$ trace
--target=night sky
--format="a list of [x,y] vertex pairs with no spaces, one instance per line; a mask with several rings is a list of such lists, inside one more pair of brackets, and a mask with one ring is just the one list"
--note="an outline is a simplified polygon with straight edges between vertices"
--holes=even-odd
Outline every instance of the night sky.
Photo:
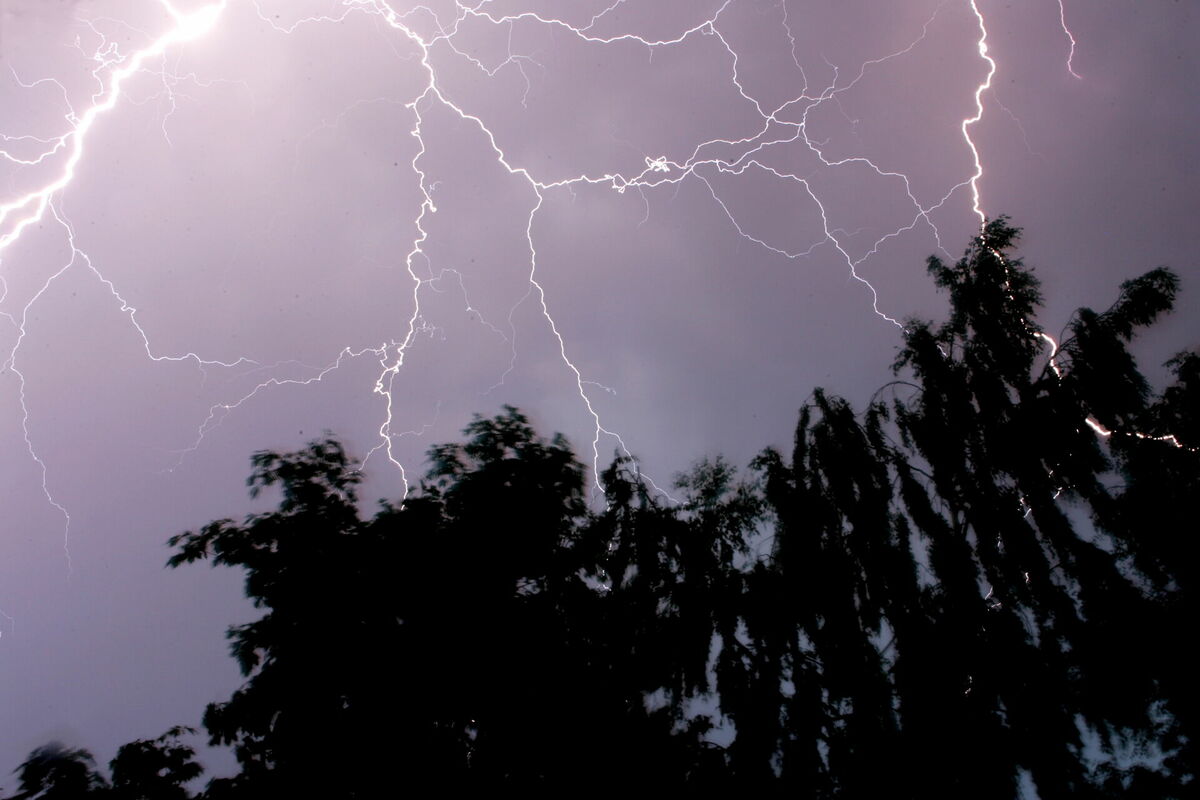
[[331,429],[366,463],[365,498],[398,498],[421,476],[428,447],[455,439],[472,414],[518,405],[544,434],[563,431],[589,466],[626,447],[660,486],[707,454],[744,464],[763,446],[788,443],[798,408],[816,385],[864,404],[888,378],[906,318],[938,318],[946,307],[924,272],[929,254],[956,261],[985,215],[1007,214],[1025,230],[1021,253],[1043,281],[1045,330],[1057,335],[1076,306],[1107,307],[1120,281],[1165,264],[1183,277],[1181,303],[1136,348],[1154,381],[1173,352],[1200,345],[1196,210],[1200,209],[1197,14],[1193,3],[1158,0],[908,0],[494,0],[471,5],[367,2],[61,2],[0,0],[0,777],[0,787],[31,748],[57,738],[109,760],[120,743],[198,721],[206,702],[225,698],[241,680],[222,636],[227,625],[256,616],[241,597],[241,574],[198,567],[164,570],[169,535],[271,506],[245,498],[249,455],[258,449],[294,449]]

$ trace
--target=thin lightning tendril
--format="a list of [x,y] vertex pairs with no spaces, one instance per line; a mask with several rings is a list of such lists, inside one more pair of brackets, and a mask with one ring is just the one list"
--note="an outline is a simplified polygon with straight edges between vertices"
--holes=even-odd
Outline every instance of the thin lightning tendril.
[[1069,50],[1066,62],[1067,71],[1073,77],[1082,81],[1082,76],[1075,71],[1073,67],[1073,61],[1077,44],[1073,34],[1067,25],[1064,4],[1064,0],[1058,0],[1059,17],[1061,27],[1069,42]]

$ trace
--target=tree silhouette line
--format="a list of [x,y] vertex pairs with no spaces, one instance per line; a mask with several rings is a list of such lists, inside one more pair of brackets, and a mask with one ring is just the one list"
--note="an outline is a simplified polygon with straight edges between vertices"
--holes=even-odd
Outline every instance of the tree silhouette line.
[[[202,716],[210,744],[233,747],[240,771],[209,781],[199,798],[382,797],[410,789],[514,786],[583,791],[666,788],[743,789],[821,798],[928,797],[1013,798],[1030,782],[1041,797],[1185,797],[1196,792],[1197,696],[1189,630],[1195,621],[1200,443],[1200,355],[1188,351],[1171,360],[1176,382],[1154,395],[1126,345],[1173,305],[1178,279],[1162,267],[1125,283],[1111,308],[1076,312],[1055,349],[1038,327],[1039,283],[1013,251],[1020,232],[1003,217],[988,222],[954,266],[930,257],[929,272],[951,301],[947,322],[908,322],[892,380],[862,413],[818,388],[801,409],[791,452],[763,450],[744,477],[722,459],[703,462],[678,480],[679,503],[649,489],[629,457],[618,457],[602,474],[603,507],[589,508],[585,471],[562,436],[545,441],[515,408],[468,424],[463,442],[434,446],[426,479],[402,502],[361,517],[355,462],[332,435],[293,453],[260,452],[252,458],[250,493],[278,492],[277,509],[172,537],[171,568],[202,561],[241,570],[260,619],[228,629],[229,648],[246,681]],[[123,745],[105,779],[87,752],[48,744],[18,769],[19,798],[187,798],[201,768],[178,727],[160,738]]]

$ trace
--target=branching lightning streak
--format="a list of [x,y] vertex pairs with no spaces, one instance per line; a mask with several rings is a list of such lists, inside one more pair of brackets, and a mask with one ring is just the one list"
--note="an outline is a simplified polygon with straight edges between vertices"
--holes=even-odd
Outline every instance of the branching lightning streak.
[[[444,30],[430,41],[425,40],[405,23],[405,18],[423,9],[418,7],[402,15],[386,2],[368,2],[347,3],[343,16],[308,18],[286,27],[270,24],[278,30],[289,33],[302,24],[338,21],[353,10],[363,10],[379,15],[389,27],[399,31],[420,49],[422,65],[428,78],[424,90],[405,107],[414,113],[415,122],[411,133],[420,144],[411,164],[423,197],[415,225],[418,233],[406,258],[406,267],[413,282],[413,312],[409,319],[407,333],[401,342],[393,342],[394,350],[390,360],[385,350],[380,353],[383,370],[375,384],[375,391],[386,398],[385,418],[378,431],[382,442],[369,452],[367,458],[382,448],[400,472],[406,494],[408,483],[403,466],[393,453],[393,386],[417,334],[421,311],[419,290],[425,282],[416,273],[414,263],[418,256],[424,256],[422,245],[429,235],[423,224],[427,216],[438,212],[427,176],[418,163],[425,152],[425,143],[422,133],[424,119],[419,104],[431,98],[463,119],[476,125],[485,136],[498,161],[509,174],[523,178],[533,190],[536,200],[529,213],[525,233],[530,255],[529,284],[537,294],[543,314],[558,344],[561,357],[574,376],[578,393],[594,423],[592,446],[594,478],[599,489],[599,443],[602,435],[612,436],[627,456],[629,451],[623,439],[614,431],[605,428],[585,388],[587,382],[578,368],[569,358],[565,341],[549,309],[544,289],[537,279],[537,250],[532,230],[536,215],[544,201],[543,191],[549,186],[536,180],[526,169],[513,166],[497,143],[494,134],[482,120],[448,99],[438,85],[436,73],[430,61],[431,47],[439,41],[448,41],[453,34]],[[475,58],[469,61],[492,76],[499,68],[489,70]],[[456,25],[471,11],[461,6]],[[243,402],[267,384],[263,383],[238,403]],[[519,60],[510,53],[507,63],[519,64]],[[513,312],[529,296],[528,292],[514,307]],[[515,19],[501,19],[496,22],[512,24]],[[260,18],[267,19],[259,9]],[[513,359],[516,354],[514,340]]]
[[[26,378],[16,364],[17,354],[26,335],[28,316],[31,308],[59,277],[68,271],[74,264],[79,253],[73,246],[71,256],[65,264],[52,273],[43,285],[25,305],[17,323],[18,335],[1,369],[9,370],[17,377],[22,418],[22,432],[27,451],[39,468],[42,492],[48,503],[64,517],[63,538],[63,549],[69,576],[73,570],[69,545],[71,518],[68,509],[55,499],[48,485],[48,471],[45,463],[38,454],[29,431],[29,422],[30,414],[26,396]],[[59,215],[53,204],[48,201],[46,205],[51,211],[56,220],[69,228]]]
[[229,0],[219,0],[190,14],[181,14],[166,0],[160,0],[177,25],[147,47],[134,53],[125,65],[113,70],[107,84],[99,77],[102,72],[113,65],[117,57],[111,48],[98,50],[95,55],[98,65],[92,74],[105,87],[87,110],[80,117],[71,112],[67,119],[73,123],[68,132],[50,141],[52,148],[37,159],[42,160],[70,143],[70,153],[59,176],[37,190],[0,205],[0,225],[4,225],[10,216],[26,211],[25,216],[19,216],[9,231],[0,235],[0,254],[19,238],[24,229],[42,220],[53,196],[68,186],[75,177],[76,168],[83,156],[86,137],[100,116],[112,110],[121,97],[124,83],[141,70],[146,62],[164,54],[169,47],[206,35],[214,26]]
[[[512,175],[519,175],[529,183],[537,199],[529,215],[526,232],[530,255],[529,283],[537,293],[543,315],[558,343],[561,357],[574,376],[578,393],[595,425],[592,443],[592,464],[598,487],[599,463],[599,442],[602,435],[614,436],[624,453],[630,452],[619,434],[604,427],[586,391],[583,375],[568,355],[565,341],[550,311],[544,289],[537,279],[537,250],[532,231],[535,218],[544,203],[544,190],[582,183],[608,183],[620,193],[631,186],[640,189],[681,182],[685,177],[695,176],[703,181],[741,235],[779,254],[795,258],[810,252],[790,253],[747,235],[708,181],[697,171],[700,166],[713,165],[721,171],[741,172],[751,166],[760,167],[781,178],[785,177],[801,182],[820,210],[826,240],[832,243],[845,260],[853,278],[866,286],[872,294],[872,307],[877,315],[900,328],[900,323],[880,310],[876,289],[856,271],[862,260],[854,261],[830,228],[824,206],[804,179],[795,175],[784,175],[748,157],[770,145],[803,137],[806,145],[830,168],[852,162],[865,163],[881,176],[898,177],[904,182],[908,196],[918,211],[913,223],[880,239],[863,259],[876,252],[883,241],[913,227],[922,217],[934,228],[928,217],[930,211],[943,203],[959,187],[954,187],[935,205],[924,209],[913,195],[906,176],[883,170],[866,158],[852,158],[834,162],[827,160],[805,133],[807,114],[816,105],[853,87],[871,66],[910,52],[926,36],[931,19],[914,42],[900,51],[863,63],[856,78],[843,87],[836,87],[836,72],[833,84],[816,99],[803,94],[770,112],[764,111],[760,102],[747,92],[737,76],[738,55],[717,28],[717,21],[733,0],[726,0],[710,18],[686,30],[674,39],[650,40],[632,33],[600,38],[587,32],[597,21],[599,14],[583,27],[576,27],[562,20],[530,12],[495,17],[483,9],[484,2],[473,8],[457,5],[459,12],[453,27],[427,43],[404,24],[403,16],[385,2],[367,2],[361,6],[372,8],[383,16],[390,26],[399,30],[420,47],[428,81],[425,91],[409,105],[418,116],[414,134],[421,142],[421,119],[417,104],[430,95],[463,119],[471,121],[484,133],[500,164]],[[533,19],[540,23],[563,28],[585,41],[604,44],[620,41],[634,41],[650,49],[679,43],[696,34],[716,36],[731,57],[731,79],[741,97],[753,104],[763,121],[761,130],[752,137],[738,140],[710,139],[696,146],[687,163],[672,162],[664,156],[646,160],[646,170],[629,180],[617,172],[598,176],[583,174],[570,179],[553,182],[538,181],[526,168],[514,166],[498,144],[495,135],[479,117],[467,112],[446,97],[438,85],[435,72],[429,61],[431,47],[442,39],[448,40],[466,16],[485,17],[495,24],[511,24],[522,19]],[[796,133],[788,139],[762,141],[735,162],[698,158],[702,148],[714,144],[748,144],[765,136],[785,108],[804,100],[809,101],[803,122],[790,124]],[[389,396],[387,418],[379,432],[388,444],[388,456],[399,467],[390,450],[391,387],[404,361],[404,354],[411,343],[415,310],[409,335],[397,350],[396,358],[376,385],[376,390]],[[426,213],[436,213],[425,182],[426,177],[414,160],[413,168],[418,175],[426,199],[417,222],[418,236],[408,260],[409,271],[415,282],[418,278],[412,271],[412,262],[427,234],[420,224]],[[976,161],[976,177],[983,172],[969,138]],[[982,114],[979,89],[975,96]],[[674,169],[678,176],[667,176]],[[507,64],[514,59],[510,51]],[[495,73],[477,64],[491,75]]]
[[[974,114],[962,120],[961,135],[973,161],[973,173],[935,198],[918,199],[907,176],[860,155],[828,159],[821,143],[808,137],[809,113],[825,103],[836,103],[872,69],[910,53],[922,43],[939,12],[951,0],[943,0],[908,46],[862,63],[849,81],[842,81],[835,65],[830,83],[813,95],[799,58],[786,0],[780,0],[781,20],[802,85],[799,94],[769,109],[746,88],[739,73],[739,54],[722,32],[722,16],[736,0],[724,0],[708,18],[666,37],[654,38],[628,32],[605,36],[594,33],[598,23],[626,1],[615,0],[580,24],[534,12],[494,14],[485,0],[469,5],[456,1],[450,24],[424,4],[399,12],[389,0],[341,0],[330,13],[279,22],[250,0],[260,20],[285,36],[304,26],[334,24],[360,13],[374,16],[416,48],[425,82],[414,97],[399,104],[414,117],[410,133],[419,143],[410,165],[421,199],[413,223],[416,232],[404,261],[411,283],[412,310],[400,339],[364,346],[344,346],[325,367],[310,367],[308,378],[268,377],[236,399],[211,406],[190,447],[180,452],[180,458],[199,447],[207,434],[230,413],[271,387],[304,386],[319,382],[351,360],[373,355],[381,366],[372,390],[383,397],[384,408],[378,443],[363,460],[382,450],[398,471],[406,494],[410,484],[392,445],[398,437],[420,435],[423,430],[395,430],[393,392],[407,356],[421,334],[432,331],[422,313],[422,290],[441,291],[436,284],[450,274],[457,279],[467,312],[473,312],[463,274],[451,268],[434,269],[424,248],[430,234],[425,225],[438,211],[432,182],[421,162],[426,153],[426,108],[437,104],[473,126],[484,136],[498,165],[530,188],[530,206],[523,233],[528,252],[528,290],[510,309],[507,334],[475,312],[480,323],[511,345],[511,362],[496,386],[501,386],[518,359],[513,313],[527,300],[535,299],[593,426],[592,467],[598,487],[601,437],[612,436],[626,455],[630,453],[620,435],[605,426],[589,395],[589,387],[614,391],[585,377],[572,358],[538,273],[539,255],[534,229],[550,191],[588,185],[607,186],[620,194],[631,188],[641,194],[694,179],[702,183],[740,236],[769,252],[794,260],[809,256],[824,243],[834,247],[853,279],[869,289],[874,314],[899,328],[901,323],[881,310],[879,293],[858,269],[891,240],[925,224],[941,245],[940,233],[929,216],[963,187],[970,190],[972,211],[984,221],[979,184],[985,170],[970,129],[984,118],[983,96],[990,88],[998,65],[988,53],[986,25],[976,0],[966,0],[979,28],[978,53],[987,66],[986,78],[974,90]],[[637,44],[652,53],[702,36],[715,38],[728,59],[729,79],[739,98],[762,119],[758,128],[741,137],[701,139],[684,159],[646,155],[644,170],[628,176],[614,170],[547,180],[513,161],[483,118],[446,95],[431,58],[434,48],[444,45],[462,61],[492,78],[508,65],[518,69],[525,82],[524,105],[531,90],[526,65],[541,66],[532,56],[513,52],[512,32],[517,25],[541,25],[594,45]],[[168,108],[162,127],[175,109],[176,85],[184,79],[205,86],[193,73],[182,77],[149,65],[176,47],[214,32],[230,0],[218,0],[183,14],[168,0],[157,0],[174,24],[144,47],[125,55],[93,27],[102,42],[91,56],[95,64],[92,74],[100,87],[83,113],[76,114],[62,85],[50,78],[20,85],[29,88],[45,82],[59,87],[68,110],[66,132],[54,138],[0,135],[0,157],[19,166],[35,166],[66,154],[61,168],[42,187],[0,205],[0,255],[49,212],[65,231],[72,254],[68,263],[50,276],[24,307],[20,321],[6,314],[20,332],[6,363],[20,379],[23,427],[29,452],[41,468],[46,497],[71,523],[67,510],[55,501],[46,483],[46,468],[31,442],[23,375],[15,368],[29,310],[64,271],[82,264],[102,282],[138,333],[150,361],[193,362],[200,370],[247,366],[268,371],[278,366],[246,357],[229,360],[209,360],[194,352],[176,355],[157,354],[134,309],[75,243],[75,231],[54,200],[68,189],[85,154],[88,135],[100,119],[119,106],[126,82],[137,73],[152,73],[162,81]],[[844,230],[831,222],[823,201],[806,176],[764,163],[762,154],[790,144],[801,144],[829,171],[852,165],[866,167],[882,180],[901,184],[914,212],[909,223],[881,236],[859,256],[851,255]],[[750,171],[801,185],[821,221],[821,235],[806,248],[789,249],[750,232],[733,212],[712,181],[717,175],[740,176]],[[508,28],[508,52],[501,62],[491,67],[455,42],[460,26],[469,19]],[[1068,70],[1076,47],[1060,1],[1060,21],[1071,43]],[[732,159],[706,154],[717,146],[742,150]],[[419,33],[415,20],[433,21],[436,34]],[[33,157],[17,154],[17,146],[38,145]],[[419,275],[417,264],[423,260],[429,267],[428,276]],[[783,118],[799,111],[799,120]]]

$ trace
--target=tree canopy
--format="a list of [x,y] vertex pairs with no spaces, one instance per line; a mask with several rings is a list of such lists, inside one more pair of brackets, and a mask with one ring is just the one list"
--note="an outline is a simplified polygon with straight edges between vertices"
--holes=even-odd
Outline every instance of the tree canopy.
[[[424,481],[405,500],[361,516],[356,463],[332,435],[293,453],[260,452],[252,458],[250,493],[278,492],[278,508],[242,521],[222,520],[172,538],[171,568],[203,561],[244,571],[246,594],[264,615],[227,633],[245,681],[229,700],[209,705],[202,720],[211,744],[233,746],[240,772],[208,783],[205,798],[288,796],[376,797],[380,786],[585,787],[739,787],[823,797],[1016,797],[1023,780],[1045,797],[1182,797],[1196,789],[1197,701],[1185,634],[1196,617],[1196,499],[1200,494],[1200,354],[1183,352],[1171,361],[1176,381],[1155,395],[1127,347],[1137,332],[1171,309],[1179,281],[1161,267],[1123,284],[1112,307],[1077,311],[1057,343],[1039,327],[1039,281],[1014,253],[1020,231],[1002,217],[987,223],[955,265],[929,258],[929,274],[950,298],[945,322],[908,321],[892,380],[863,411],[818,388],[801,408],[790,453],[764,449],[744,477],[719,457],[678,478],[676,504],[646,485],[631,458],[622,455],[600,475],[604,502],[589,506],[585,470],[561,436],[545,441],[517,408],[469,423],[464,442],[435,446]],[[113,760],[111,785],[95,771],[87,751],[42,747],[19,769],[21,797],[183,798],[200,769],[175,728],[157,740],[130,743]]]

